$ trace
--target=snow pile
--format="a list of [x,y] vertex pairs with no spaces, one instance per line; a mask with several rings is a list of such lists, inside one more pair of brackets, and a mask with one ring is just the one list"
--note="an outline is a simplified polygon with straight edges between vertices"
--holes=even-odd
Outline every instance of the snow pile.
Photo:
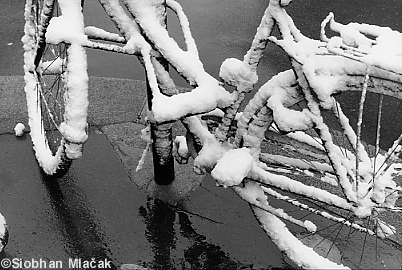
[[249,172],[252,167],[254,160],[253,156],[250,153],[250,149],[244,148],[239,149],[233,149],[223,154],[222,158],[220,159],[211,173],[212,177],[221,185],[225,187],[237,185],[241,183],[243,179],[247,176]]
[[24,134],[25,126],[25,125],[21,123],[17,123],[15,127],[14,128],[15,135],[18,136],[18,137],[23,135]]

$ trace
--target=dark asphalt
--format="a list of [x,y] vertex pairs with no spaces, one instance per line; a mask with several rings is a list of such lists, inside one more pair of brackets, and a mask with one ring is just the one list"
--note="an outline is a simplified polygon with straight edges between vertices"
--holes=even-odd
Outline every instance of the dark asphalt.
[[151,269],[267,269],[283,266],[280,254],[259,227],[247,204],[243,202],[229,189],[216,188],[212,179],[207,178],[188,198],[173,206],[151,199],[130,180],[126,170],[107,139],[99,130],[92,129],[82,158],[74,162],[70,170],[63,178],[55,179],[44,176],[36,164],[28,133],[21,138],[8,134],[0,135],[0,197],[1,213],[6,217],[10,232],[9,244],[1,255],[0,259],[40,260],[41,258],[50,261],[61,260],[66,267],[70,258],[80,258],[84,260],[98,260],[109,259],[117,268],[124,264],[135,264],[145,266]]
[[[97,77],[91,77],[89,81],[89,100],[88,121],[91,125],[102,126],[107,124],[133,121],[137,119],[137,115],[141,110],[142,105],[146,95],[146,82],[124,79]],[[13,132],[13,129],[16,123],[20,122],[27,126],[28,121],[24,88],[24,83],[23,76],[0,76],[0,134]]]

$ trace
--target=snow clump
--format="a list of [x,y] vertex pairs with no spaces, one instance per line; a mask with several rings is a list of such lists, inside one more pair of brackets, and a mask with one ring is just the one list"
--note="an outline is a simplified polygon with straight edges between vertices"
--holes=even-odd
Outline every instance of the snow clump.
[[250,149],[244,148],[239,149],[234,149],[230,150],[224,154],[215,167],[211,173],[212,177],[221,185],[225,187],[237,185],[241,183],[243,179],[247,176],[253,165],[254,159],[250,152]]
[[25,125],[21,123],[17,123],[19,124],[16,124],[15,128],[14,126],[15,135],[19,137],[23,135],[24,134],[25,126]]

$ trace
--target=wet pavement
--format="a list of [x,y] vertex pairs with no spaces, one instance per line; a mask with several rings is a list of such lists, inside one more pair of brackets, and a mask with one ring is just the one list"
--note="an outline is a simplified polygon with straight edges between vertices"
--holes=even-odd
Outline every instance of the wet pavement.
[[[229,189],[218,188],[210,177],[198,176],[192,172],[191,165],[176,165],[176,179],[172,185],[164,187],[155,185],[152,179],[152,162],[149,154],[143,169],[138,174],[134,170],[145,146],[140,137],[143,124],[128,121],[136,118],[144,97],[139,93],[145,86],[144,82],[120,79],[90,78],[90,99],[89,122],[91,126],[89,140],[85,145],[83,157],[75,161],[66,175],[58,180],[43,175],[35,160],[29,134],[20,137],[10,134],[15,123],[21,120],[26,125],[26,113],[23,94],[7,94],[12,89],[21,89],[22,78],[18,76],[2,76],[0,80],[1,91],[0,130],[0,197],[1,213],[6,217],[10,233],[9,243],[0,258],[13,260],[17,263],[45,260],[48,267],[52,262],[60,261],[66,270],[70,266],[80,269],[71,259],[107,261],[112,263],[114,270],[127,263],[150,269],[268,269],[285,267],[281,254],[270,241],[254,218],[247,204],[242,201]],[[179,132],[179,127],[174,130]]]
[[[105,260],[111,261],[115,269],[123,264],[132,264],[141,265],[150,269],[270,269],[283,266],[280,254],[259,227],[247,204],[243,202],[230,190],[215,187],[213,180],[207,177],[199,187],[176,205],[167,204],[147,196],[145,190],[139,190],[116,153],[112,145],[101,130],[92,128],[83,158],[75,161],[67,174],[58,180],[42,174],[36,163],[28,133],[20,138],[10,134],[0,135],[0,198],[1,212],[7,218],[10,234],[9,244],[0,257],[24,261],[44,259],[48,262],[61,261],[66,270],[70,259],[79,258],[83,260]],[[192,177],[184,174],[178,174],[178,178]]]

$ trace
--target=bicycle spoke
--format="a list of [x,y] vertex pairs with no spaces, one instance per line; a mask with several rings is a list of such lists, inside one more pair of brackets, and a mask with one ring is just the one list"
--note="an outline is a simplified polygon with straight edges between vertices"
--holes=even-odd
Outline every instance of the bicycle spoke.
[[363,114],[365,99],[366,99],[367,89],[369,77],[369,69],[367,68],[364,80],[361,97],[359,105],[359,112],[357,124],[357,131],[356,148],[355,146],[356,152],[356,175],[354,180],[354,184],[356,192],[357,195],[359,186],[358,188],[358,186],[360,177],[359,167],[361,151],[360,149],[361,141],[361,127],[363,120]]
[[[333,99],[333,101],[335,105],[335,111],[336,109],[335,114],[336,112],[335,116],[339,119],[340,119],[340,109],[338,101],[337,103],[334,97],[332,97]],[[344,154],[344,155],[346,158],[350,158],[348,156],[347,150],[345,146],[346,145],[345,140],[345,136],[342,136],[342,146],[344,147],[340,147],[341,151],[343,148]]]
[[[293,150],[297,152],[297,155],[292,152],[290,152],[291,155],[298,160],[303,162],[308,165],[314,168],[316,172],[321,172],[311,160],[308,160],[304,158],[300,158],[304,156],[305,156],[304,153],[301,152],[299,148],[294,145],[291,140],[284,136],[284,139],[288,145],[292,147],[292,151]],[[274,132],[280,133],[280,132],[276,127],[272,126],[272,128],[276,131]],[[315,140],[312,136],[311,138],[312,138]],[[323,174],[322,176],[324,176]]]
[[368,235],[366,232],[365,237],[363,242],[363,246],[361,254],[359,263],[358,267],[359,269],[362,262],[364,253],[364,251],[367,239],[367,235]]
[[378,106],[377,127],[376,130],[375,153],[374,155],[373,174],[373,181],[376,174],[376,166],[377,156],[379,155],[380,145],[380,136],[381,124],[382,112],[383,100],[384,96],[382,95],[380,95]]
[[[329,236],[334,235],[334,237],[329,237],[331,238],[331,242],[330,246],[326,248],[326,253],[329,254],[333,248],[336,242],[337,243],[339,237],[339,241],[344,241],[341,239],[345,239],[346,248],[351,244],[347,240],[351,234],[360,233],[361,229],[357,230],[357,229],[349,225],[347,225],[351,223],[355,224],[355,222],[349,218],[352,216],[352,212],[348,212],[346,217],[342,221],[334,222],[333,223],[320,228],[314,233],[319,233],[323,232]],[[368,240],[370,235],[376,236],[374,235],[376,234],[368,230],[363,230],[366,241]],[[349,228],[345,238],[340,239],[341,231],[343,231],[346,224]],[[312,248],[319,247],[324,240],[322,239],[318,242],[314,242]],[[362,228],[369,227],[370,221],[369,219],[365,219],[364,224]],[[366,244],[362,249],[359,255],[360,259],[361,254],[365,255],[366,251]],[[300,235],[299,239],[309,238],[309,234],[305,235]],[[304,217],[297,218],[303,221],[307,215],[302,216]],[[357,265],[359,264],[359,258],[358,260]],[[375,251],[378,252],[378,250]],[[356,227],[359,228],[361,227]],[[379,237],[374,237],[377,238]]]

